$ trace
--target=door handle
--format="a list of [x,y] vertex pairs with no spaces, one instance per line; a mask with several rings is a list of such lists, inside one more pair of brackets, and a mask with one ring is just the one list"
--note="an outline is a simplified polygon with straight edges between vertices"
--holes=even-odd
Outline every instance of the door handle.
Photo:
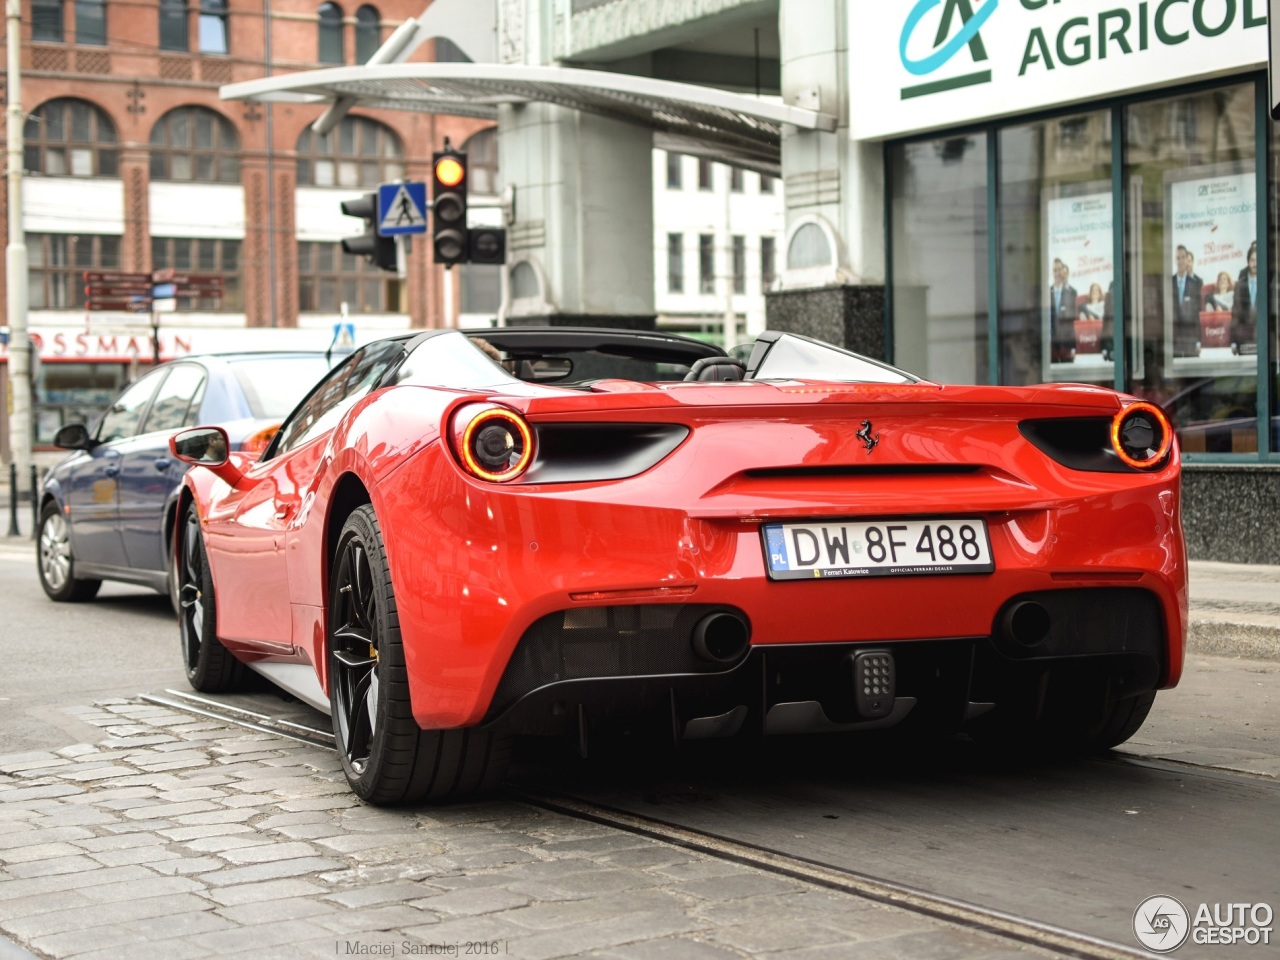
[[154,466],[157,471],[162,472],[166,472],[172,464],[172,460],[165,458],[159,458],[154,461]]
[[103,471],[107,477],[114,477],[118,475],[120,467],[113,464],[104,466]]

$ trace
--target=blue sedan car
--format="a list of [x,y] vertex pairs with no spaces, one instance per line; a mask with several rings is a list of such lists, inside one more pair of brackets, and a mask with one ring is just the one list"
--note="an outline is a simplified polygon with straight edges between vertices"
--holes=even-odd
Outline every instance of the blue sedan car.
[[170,552],[177,495],[187,466],[171,457],[167,441],[175,431],[198,424],[217,423],[225,428],[234,449],[261,453],[283,419],[330,368],[324,352],[205,355],[162,364],[127,387],[92,430],[81,424],[67,424],[54,436],[56,446],[75,451],[48,473],[42,486],[38,537],[38,565],[41,584],[52,601],[86,601],[96,595],[104,578],[139,584],[170,595]]

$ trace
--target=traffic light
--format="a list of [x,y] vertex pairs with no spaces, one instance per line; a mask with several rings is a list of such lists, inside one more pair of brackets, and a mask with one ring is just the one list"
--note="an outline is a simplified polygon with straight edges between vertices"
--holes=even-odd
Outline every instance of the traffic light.
[[434,262],[447,266],[469,262],[471,253],[467,221],[467,155],[452,150],[446,141],[445,150],[433,154],[432,171],[432,211]]
[[484,226],[469,229],[469,262],[475,264],[505,264],[506,231],[502,228]]
[[382,237],[378,231],[378,205],[376,193],[368,193],[358,198],[341,202],[341,209],[344,215],[364,218],[365,222],[365,232],[359,236],[345,238],[341,241],[344,252],[355,255],[365,256],[372,263],[383,270],[398,271],[397,245],[394,237]]

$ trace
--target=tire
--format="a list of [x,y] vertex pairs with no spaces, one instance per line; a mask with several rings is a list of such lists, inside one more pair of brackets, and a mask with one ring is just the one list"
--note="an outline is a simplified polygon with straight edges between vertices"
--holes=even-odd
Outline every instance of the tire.
[[1126,741],[1140,729],[1153,706],[1156,694],[1154,690],[1113,701],[1104,712],[1101,718],[1086,729],[1073,731],[1066,735],[1070,743],[1082,751],[1091,752],[1105,751]]
[[1104,752],[1130,739],[1143,725],[1155,700],[1156,691],[1147,691],[1138,695],[1108,701],[1104,704],[1093,703],[1070,710],[1058,709],[1053,715],[1036,718],[1032,710],[1016,710],[1002,714],[1000,709],[970,725],[969,730],[974,738],[1005,750],[1017,750],[1049,747],[1066,753],[1081,754]]
[[178,585],[179,621],[180,640],[183,663],[189,683],[195,690],[208,693],[228,692],[240,688],[244,683],[246,668],[226,648],[218,638],[215,592],[196,508],[191,504],[184,517],[181,534],[174,553],[172,576]]
[[480,729],[422,730],[414,720],[397,608],[379,523],[371,505],[358,507],[344,523],[333,559],[327,620],[328,680],[334,736],[344,771],[352,790],[365,801],[380,805],[454,801],[492,788],[500,781],[510,758],[510,738]]
[[50,500],[44,507],[40,516],[37,540],[37,555],[39,578],[46,595],[55,602],[81,602],[94,599],[103,582],[99,579],[79,579],[75,577],[75,561],[72,551],[69,525],[56,501]]

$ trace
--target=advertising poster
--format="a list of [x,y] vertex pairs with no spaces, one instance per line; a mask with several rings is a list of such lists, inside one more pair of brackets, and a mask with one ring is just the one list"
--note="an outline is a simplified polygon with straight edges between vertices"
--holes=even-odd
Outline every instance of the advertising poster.
[[1050,195],[1044,199],[1045,238],[1042,289],[1046,291],[1042,312],[1042,343],[1050,379],[1101,379],[1111,377],[1111,291],[1113,279],[1112,199],[1108,183],[1085,185],[1089,192],[1067,197]]
[[1252,367],[1256,349],[1257,258],[1249,256],[1256,236],[1256,178],[1253,170],[1236,170],[1226,174],[1201,167],[1186,178],[1168,182],[1167,271],[1164,315],[1166,350],[1176,368],[1186,369],[1232,362]]

